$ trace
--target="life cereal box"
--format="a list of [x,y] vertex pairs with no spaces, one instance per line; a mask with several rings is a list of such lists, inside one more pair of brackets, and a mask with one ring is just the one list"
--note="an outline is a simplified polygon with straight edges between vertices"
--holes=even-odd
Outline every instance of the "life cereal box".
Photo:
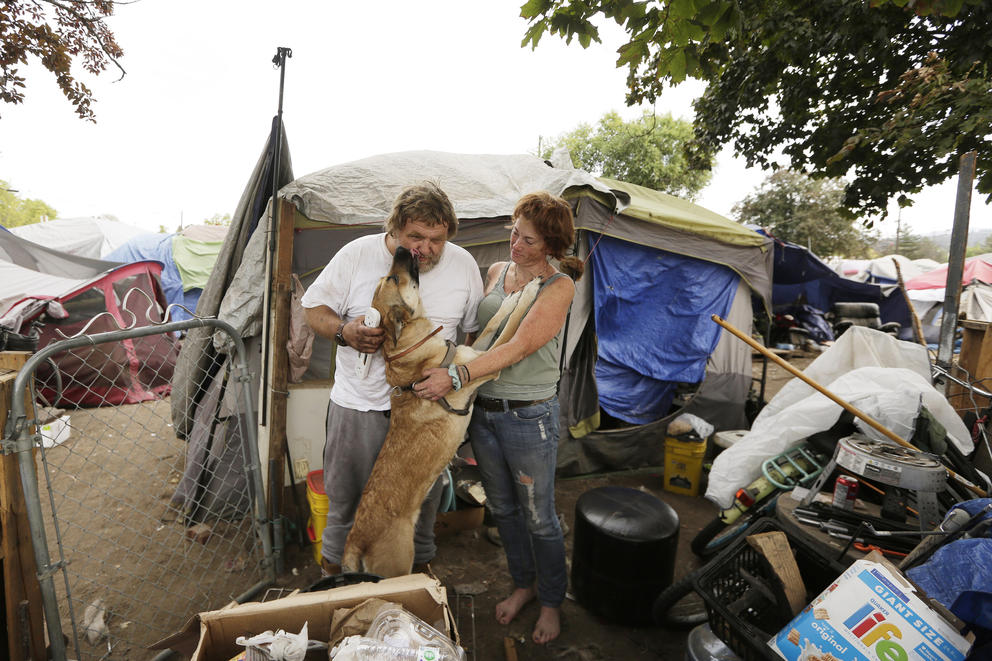
[[916,593],[912,585],[892,566],[868,560],[858,560],[804,609],[768,643],[781,657],[790,661],[964,661],[971,643],[938,613],[929,607]]

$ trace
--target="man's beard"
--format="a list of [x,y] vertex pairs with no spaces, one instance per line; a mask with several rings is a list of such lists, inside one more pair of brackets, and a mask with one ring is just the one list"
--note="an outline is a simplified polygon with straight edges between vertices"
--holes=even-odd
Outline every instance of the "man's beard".
[[425,260],[418,259],[418,269],[421,274],[431,271],[440,261],[442,253],[439,253]]

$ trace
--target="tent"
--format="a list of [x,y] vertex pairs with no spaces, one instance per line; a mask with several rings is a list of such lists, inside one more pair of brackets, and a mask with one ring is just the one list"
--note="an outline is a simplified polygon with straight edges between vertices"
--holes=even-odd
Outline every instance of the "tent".
[[[907,303],[896,287],[881,280],[857,280],[845,277],[805,247],[775,238],[773,301],[776,312],[789,313],[799,318],[803,316],[802,308],[807,305],[826,315],[837,302],[868,302],[878,304],[881,323],[896,322],[901,323],[900,338],[912,340],[912,327]],[[808,328],[813,338],[822,341],[835,338],[816,336],[816,328]],[[875,270],[881,269],[883,265],[880,261]]]
[[[946,288],[948,265],[944,264],[905,282],[909,297],[920,320],[925,337],[930,344],[938,343]],[[992,321],[992,254],[984,254],[965,259],[961,282],[962,288],[959,300],[959,318],[974,321]]]
[[176,306],[170,312],[170,319],[178,321],[189,319],[190,313],[195,311],[199,298],[213,268],[227,232],[226,226],[193,225],[173,234],[145,234],[134,237],[104,257],[109,261],[128,263],[143,261],[156,261],[162,266],[160,280],[167,304]]
[[[662,463],[666,416],[681,405],[724,430],[744,425],[744,404],[752,381],[750,349],[715,325],[709,316],[716,313],[750,333],[753,295],[770,310],[772,254],[770,240],[690,202],[637,186],[595,177],[581,170],[554,167],[530,155],[468,155],[423,151],[381,155],[329,168],[292,181],[279,189],[281,223],[292,224],[291,269],[308,286],[340,246],[359,236],[378,232],[401,188],[424,179],[437,181],[452,201],[461,223],[455,241],[474,254],[483,273],[492,262],[509,257],[507,224],[515,202],[527,191],[545,190],[562,195],[574,205],[578,235],[576,254],[587,259],[587,275],[580,281],[566,327],[561,390],[563,425],[558,472],[565,475]],[[279,302],[266,303],[267,288],[278,288],[279,264],[268,258],[268,218],[240,213],[266,196],[261,159],[233,221],[225,251],[241,258],[224,263],[225,274],[214,273],[203,294],[219,301],[216,313],[248,339],[250,355],[255,355],[267,324],[289,323],[268,313]],[[304,479],[307,466],[319,467],[323,442],[323,415],[333,368],[333,343],[318,337],[302,382],[290,385],[286,431],[296,480]],[[209,389],[200,354],[225,348],[219,335],[212,346],[201,336],[186,340],[179,361],[173,399],[173,421],[178,431],[196,434],[197,398]],[[261,441],[279,431],[268,428],[274,392],[261,387],[259,417]],[[259,367],[263,375],[272,372],[272,339]]]
[[133,238],[149,234],[146,230],[118,221],[106,216],[97,216],[63,219],[57,219],[10,228],[11,232],[24,239],[68,254],[95,259],[105,259],[108,254]]
[[[90,333],[114,330],[131,324],[142,325],[161,320],[164,300],[158,282],[159,265],[150,261],[123,265],[70,255],[28,241],[6,231],[0,231],[0,327],[26,335],[37,329],[39,347],[86,329]],[[133,403],[158,398],[169,391],[173,365],[178,352],[175,340],[168,336],[152,336],[56,355],[55,362],[60,372],[65,374],[59,405],[93,406],[107,404]],[[49,363],[38,369],[38,381],[46,385],[54,383]],[[53,404],[57,393],[43,386],[41,395]],[[159,305],[149,309],[149,300]],[[129,292],[136,288],[143,296]]]

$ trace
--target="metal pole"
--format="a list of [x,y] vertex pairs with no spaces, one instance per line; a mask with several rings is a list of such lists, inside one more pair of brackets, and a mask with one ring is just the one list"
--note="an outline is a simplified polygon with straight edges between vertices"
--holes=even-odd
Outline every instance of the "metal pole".
[[958,308],[967,242],[972,189],[976,168],[977,152],[971,151],[961,156],[956,200],[949,252],[946,285],[937,357],[937,363],[947,369],[951,365],[958,318]]

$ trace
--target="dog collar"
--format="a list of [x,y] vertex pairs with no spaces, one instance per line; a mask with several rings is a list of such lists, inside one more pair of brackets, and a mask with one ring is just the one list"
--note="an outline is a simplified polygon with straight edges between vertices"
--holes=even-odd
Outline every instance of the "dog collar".
[[440,325],[430,333],[415,344],[396,354],[390,355],[384,355],[385,362],[390,362],[396,359],[403,357],[421,346],[430,338],[442,330],[443,326]]

